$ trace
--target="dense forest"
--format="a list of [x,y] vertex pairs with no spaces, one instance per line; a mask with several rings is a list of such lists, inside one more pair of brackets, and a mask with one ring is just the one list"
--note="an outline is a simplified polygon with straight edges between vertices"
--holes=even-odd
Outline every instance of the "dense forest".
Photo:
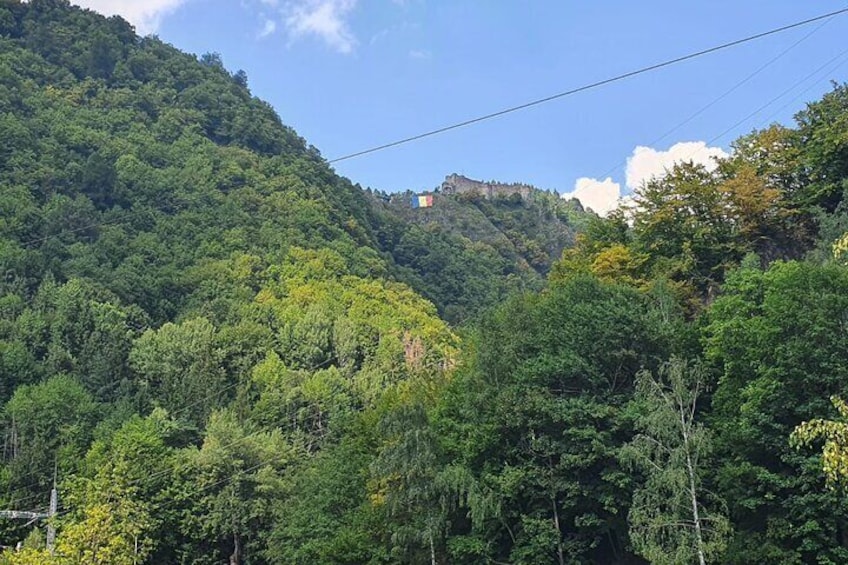
[[[530,564],[847,563],[848,559],[848,206],[848,86],[841,84],[797,113],[793,127],[775,125],[740,138],[714,171],[687,162],[638,188],[634,205],[602,218],[541,191],[524,200],[442,195],[432,210],[419,211],[342,178],[265,103],[250,95],[246,73],[229,72],[218,55],[188,56],[152,36],[140,38],[127,22],[71,7],[66,0],[0,0],[0,414],[3,429],[0,468],[0,564]],[[49,512],[51,489],[58,491],[58,510]]]
[[576,200],[564,200],[555,194],[531,188],[526,198],[516,194],[488,198],[478,192],[450,195],[436,192],[432,208],[412,208],[409,203],[414,194],[407,192],[392,194],[369,192],[374,207],[381,215],[383,231],[395,234],[384,246],[398,266],[404,280],[439,307],[440,316],[452,324],[468,323],[484,310],[498,303],[511,294],[541,290],[554,261],[559,258],[564,248],[573,245],[576,233],[583,230],[590,217]]

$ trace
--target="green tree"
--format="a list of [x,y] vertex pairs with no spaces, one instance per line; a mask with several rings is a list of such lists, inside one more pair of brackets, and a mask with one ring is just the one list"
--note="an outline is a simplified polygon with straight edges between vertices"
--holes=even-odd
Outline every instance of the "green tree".
[[[106,421],[98,427],[98,436],[87,453],[79,478],[95,484],[102,479],[102,474],[112,468],[112,474],[120,473],[116,481],[125,486],[123,496],[129,496],[137,503],[141,504],[149,515],[144,522],[144,535],[150,562],[177,562],[177,549],[183,541],[179,534],[186,507],[174,504],[174,499],[183,492],[184,485],[179,481],[181,470],[187,467],[180,450],[196,440],[196,432],[188,425],[173,419],[161,408],[156,408],[147,418],[134,415],[121,421],[114,431],[110,431]],[[72,504],[66,504],[76,511],[76,516],[81,512]],[[77,501],[82,504],[89,500],[84,498]]]
[[280,489],[280,474],[298,454],[297,450],[285,441],[279,430],[268,432],[251,431],[240,424],[231,412],[215,412],[210,419],[203,445],[199,450],[190,453],[189,486],[184,494],[188,499],[193,517],[183,522],[187,535],[202,546],[212,540],[225,549],[228,561],[232,565],[248,562],[252,554],[258,554],[258,533],[269,528],[273,499]]
[[325,446],[311,457],[300,459],[292,473],[292,481],[284,488],[282,501],[274,505],[274,524],[267,537],[264,554],[270,563],[373,565],[393,563],[399,560],[389,552],[392,545],[388,538],[391,525],[386,515],[386,507],[370,488],[371,473],[370,468],[376,454],[375,414],[362,413],[348,418],[337,442]]
[[415,550],[423,549],[431,565],[441,562],[447,518],[445,504],[446,495],[439,474],[444,464],[440,459],[441,452],[435,432],[429,424],[424,408],[420,403],[407,403],[398,407],[384,417],[380,424],[384,444],[371,465],[378,489],[375,495],[381,504],[385,504],[391,523],[393,544],[398,550],[404,562],[413,563],[419,562]]
[[799,203],[806,206],[820,206],[829,211],[833,211],[841,201],[846,187],[845,180],[848,176],[848,169],[845,164],[848,153],[848,144],[845,139],[848,128],[848,86],[834,83],[832,91],[828,93],[820,100],[810,104],[796,115],[797,129],[795,133],[795,141],[800,152],[800,159],[807,181],[795,197]]
[[649,181],[636,191],[633,219],[634,238],[638,249],[650,255],[655,263],[664,258],[667,262],[659,265],[666,275],[689,282],[702,290],[721,280],[726,263],[739,259],[738,252],[734,246],[733,225],[727,214],[725,196],[719,188],[719,177],[700,165],[685,163],[677,166],[664,177]]
[[630,538],[636,551],[652,563],[662,564],[718,562],[729,537],[730,524],[719,501],[714,500],[703,486],[703,476],[711,449],[710,432],[697,420],[708,381],[702,365],[674,358],[660,367],[656,375],[646,370],[637,374],[635,400],[638,416],[635,422],[638,435],[622,449],[622,458],[646,474],[645,483],[636,489],[629,514]]
[[61,562],[85,565],[134,565],[145,560],[150,553],[154,543],[150,536],[153,520],[149,503],[139,499],[137,487],[127,479],[133,471],[125,461],[105,467],[91,480],[84,480],[74,488],[75,492],[70,497],[69,503],[81,505],[71,522],[64,526],[57,540],[56,552]]
[[157,330],[147,330],[134,344],[130,356],[130,362],[141,378],[142,389],[153,402],[201,427],[213,409],[222,402],[221,393],[225,385],[225,375],[222,368],[222,352],[217,342],[215,329],[207,319],[199,318],[178,324],[168,323]]
[[557,284],[540,296],[512,302],[497,310],[482,325],[470,349],[474,353],[453,378],[440,405],[435,423],[447,460],[467,476],[457,512],[452,515],[447,547],[466,562],[508,561],[521,562],[591,561],[616,563],[627,559],[626,511],[631,502],[630,478],[618,463],[617,453],[631,436],[623,410],[632,393],[635,375],[643,366],[652,367],[663,350],[650,324],[648,301],[634,289],[604,283],[583,274]]
[[821,466],[816,457],[791,448],[787,439],[800,423],[821,416],[827,408],[827,395],[846,395],[848,379],[847,340],[840,313],[848,309],[848,271],[837,265],[818,266],[808,263],[777,263],[764,272],[749,264],[730,277],[722,295],[710,308],[703,336],[707,359],[721,375],[712,398],[711,428],[715,431],[716,456],[720,463],[716,476],[717,491],[727,503],[735,533],[725,558],[730,563],[744,563],[764,559],[783,562],[826,561],[837,563],[848,559],[848,544],[842,533],[848,525],[848,512],[837,493],[821,490]]
[[308,451],[315,451],[332,437],[338,419],[351,412],[354,407],[354,395],[349,382],[335,367],[313,371],[296,371],[287,369],[276,353],[272,352],[254,370],[254,382],[259,390],[259,395],[252,407],[252,420],[270,429],[284,425],[289,435],[303,441]]
[[99,410],[98,406],[81,385],[73,378],[60,375],[38,384],[19,387],[4,408],[4,415],[11,439],[10,450],[11,457],[7,468],[11,474],[12,487],[28,487],[44,493],[52,483],[57,463],[63,475],[74,470],[78,465],[89,443]]

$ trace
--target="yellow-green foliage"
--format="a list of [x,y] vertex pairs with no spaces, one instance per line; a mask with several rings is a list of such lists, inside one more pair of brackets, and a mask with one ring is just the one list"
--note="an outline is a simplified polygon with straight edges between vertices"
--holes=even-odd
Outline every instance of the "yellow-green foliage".
[[55,556],[51,555],[46,549],[24,549],[18,552],[7,552],[0,556],[0,565],[61,565],[62,561]]
[[403,284],[381,280],[367,279],[348,274],[343,258],[333,251],[326,249],[316,251],[293,248],[281,266],[272,269],[274,281],[259,292],[255,303],[263,316],[269,318],[281,344],[283,363],[287,368],[313,370],[335,365],[345,374],[354,377],[358,394],[366,401],[376,399],[385,387],[397,384],[421,370],[445,368],[452,365],[459,343],[458,338],[438,316],[435,307]]
[[549,276],[549,281],[554,282],[563,282],[578,274],[584,274],[590,272],[592,260],[597,255],[597,251],[590,240],[585,234],[578,234],[575,240],[575,245],[564,250],[561,259],[553,264]]
[[153,542],[147,535],[152,523],[152,518],[144,503],[135,500],[133,490],[124,486],[126,482],[119,470],[109,473],[102,473],[83,488],[87,492],[78,500],[72,500],[84,504],[78,520],[69,521],[61,530],[57,540],[54,555],[45,549],[26,548],[19,552],[7,551],[0,558],[1,565],[133,565],[144,562],[152,549]]
[[795,428],[789,440],[798,447],[811,444],[816,441],[823,439],[824,443],[822,454],[822,466],[829,486],[833,487],[848,484],[848,404],[835,396],[830,399],[839,414],[841,421],[818,419],[804,422]]
[[622,244],[615,244],[602,250],[594,257],[590,269],[592,273],[600,279],[609,282],[615,282],[638,285],[645,283],[639,277],[640,270],[646,261],[647,257],[634,251]]
[[151,541],[142,536],[149,523],[149,515],[132,516],[139,513],[138,504],[128,500],[117,500],[107,503],[100,503],[85,508],[85,518],[80,522],[76,522],[66,527],[58,541],[57,552],[60,557],[59,563],[73,563],[81,565],[132,565],[143,562],[151,547]]
[[832,244],[832,251],[834,260],[840,264],[848,266],[848,231]]

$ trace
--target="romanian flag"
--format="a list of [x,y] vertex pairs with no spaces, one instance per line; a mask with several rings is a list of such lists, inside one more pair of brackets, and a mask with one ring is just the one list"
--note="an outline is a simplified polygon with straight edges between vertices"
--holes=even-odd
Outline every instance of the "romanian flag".
[[433,195],[416,195],[412,197],[411,204],[412,208],[427,208],[433,206]]

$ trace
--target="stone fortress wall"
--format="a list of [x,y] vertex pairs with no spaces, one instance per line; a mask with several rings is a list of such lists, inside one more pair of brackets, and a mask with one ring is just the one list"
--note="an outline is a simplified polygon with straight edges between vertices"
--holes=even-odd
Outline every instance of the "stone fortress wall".
[[515,194],[519,194],[523,199],[527,199],[534,188],[529,185],[520,183],[513,183],[507,184],[503,183],[478,181],[456,174],[447,175],[439,190],[444,194],[468,194],[475,193],[490,199],[498,196],[505,197]]

